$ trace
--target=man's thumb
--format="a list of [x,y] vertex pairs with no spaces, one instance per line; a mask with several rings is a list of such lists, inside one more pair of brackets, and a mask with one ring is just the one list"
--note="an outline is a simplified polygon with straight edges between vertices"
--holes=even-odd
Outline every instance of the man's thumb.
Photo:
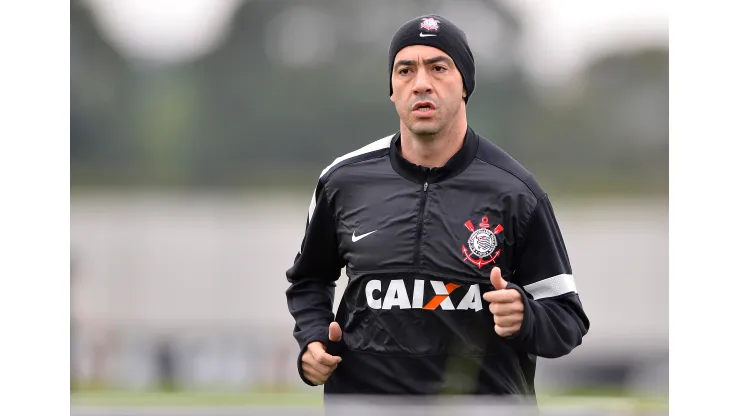
[[332,322],[329,327],[329,340],[333,342],[337,342],[341,340],[342,332],[340,327],[338,323],[336,322]]
[[494,267],[491,272],[490,279],[493,286],[498,290],[502,290],[506,288],[507,282],[502,278],[501,271],[499,267]]

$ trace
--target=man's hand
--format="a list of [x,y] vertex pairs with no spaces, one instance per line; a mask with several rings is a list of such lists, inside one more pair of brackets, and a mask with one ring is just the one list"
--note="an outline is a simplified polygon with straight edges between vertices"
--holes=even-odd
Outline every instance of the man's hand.
[[[301,358],[303,374],[307,379],[316,385],[323,385],[341,361],[341,357],[331,355],[326,352],[326,347],[321,341],[315,341],[309,344],[306,351]],[[329,327],[329,340],[335,342],[341,341],[342,333],[341,328],[337,322],[332,322]]]
[[520,293],[514,289],[506,289],[507,283],[501,276],[501,272],[499,267],[494,267],[491,272],[490,278],[492,283],[496,290],[484,293],[483,298],[490,303],[489,308],[494,316],[495,329],[496,333],[502,337],[508,337],[514,335],[520,330],[524,314],[524,307],[523,300]]

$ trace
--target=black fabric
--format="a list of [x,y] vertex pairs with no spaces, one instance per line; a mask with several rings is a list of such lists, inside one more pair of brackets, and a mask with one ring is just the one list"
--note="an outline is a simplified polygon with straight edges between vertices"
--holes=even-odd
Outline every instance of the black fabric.
[[[321,175],[315,195],[316,200],[298,256],[286,275],[290,283],[287,293],[289,310],[296,322],[294,335],[302,352],[311,340],[327,342],[329,325],[334,319],[342,329],[342,342],[327,345],[332,354],[342,356],[342,361],[324,386],[324,394],[457,394],[534,396],[536,357],[554,358],[564,356],[580,345],[591,325],[577,293],[568,254],[551,203],[534,176],[499,148],[469,128],[462,149],[443,167],[431,171],[406,162],[397,151],[398,133],[348,155]],[[520,332],[504,339],[495,332],[493,316],[483,295],[494,289],[489,279],[492,267],[499,267],[505,280],[523,296],[525,312]],[[347,282],[334,316],[334,284],[345,266]]]
[[478,147],[478,136],[468,127],[464,139],[462,147],[446,162],[444,166],[431,168],[426,167],[414,164],[410,162],[402,156],[400,146],[400,133],[396,134],[391,141],[390,150],[391,163],[394,169],[398,174],[411,181],[421,184],[425,182],[433,183],[438,182],[454,177],[468,167],[475,157]]
[[[291,284],[286,292],[288,308],[295,320],[294,335],[299,343],[300,351],[297,362],[298,371],[301,378],[306,384],[313,385],[304,375],[302,371],[301,357],[311,342],[319,341],[327,345],[329,324],[334,320],[332,305],[334,297],[336,280],[340,277],[341,269],[344,265],[339,255],[333,216],[323,184],[319,182],[314,194],[316,203],[311,220],[307,222],[306,231],[301,247],[301,251],[296,257],[293,270],[300,270],[301,274],[297,278],[291,270],[286,276]],[[307,298],[311,298],[311,305],[307,308],[303,300]]]
[[[450,21],[442,16],[433,14],[415,18],[409,21],[399,28],[392,39],[389,50],[389,78],[392,73],[393,65],[397,53],[405,47],[413,45],[425,45],[434,47],[443,51],[451,57],[462,76],[464,87],[467,93],[463,100],[467,103],[475,87],[475,67],[473,55],[464,32]],[[391,83],[390,92],[391,96],[393,92]]]

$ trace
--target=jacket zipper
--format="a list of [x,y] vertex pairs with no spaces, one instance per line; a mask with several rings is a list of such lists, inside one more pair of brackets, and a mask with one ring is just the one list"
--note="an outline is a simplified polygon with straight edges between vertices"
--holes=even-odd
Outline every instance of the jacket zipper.
[[420,266],[421,244],[422,235],[423,219],[425,208],[427,196],[428,182],[425,181],[423,185],[421,199],[419,209],[417,224],[417,228],[415,245],[414,260],[414,265],[417,270]]

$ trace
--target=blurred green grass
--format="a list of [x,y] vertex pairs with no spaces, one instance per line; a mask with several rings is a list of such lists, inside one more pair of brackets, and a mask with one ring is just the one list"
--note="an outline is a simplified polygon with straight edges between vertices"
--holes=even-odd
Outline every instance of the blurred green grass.
[[303,406],[321,406],[323,399],[320,392],[313,393],[233,392],[183,391],[174,392],[142,391],[79,391],[71,394],[71,404],[76,405],[132,406],[253,406],[258,405]]
[[[106,406],[196,406],[203,407],[226,406],[277,406],[320,407],[323,402],[322,392],[318,389],[314,392],[260,391],[175,391],[171,392],[161,391],[124,391],[91,389],[71,392],[71,405]],[[668,396],[629,395],[620,392],[599,389],[552,394],[542,393],[537,395],[540,406],[552,408],[557,407],[586,407],[596,409],[626,409],[650,411],[668,410]]]

